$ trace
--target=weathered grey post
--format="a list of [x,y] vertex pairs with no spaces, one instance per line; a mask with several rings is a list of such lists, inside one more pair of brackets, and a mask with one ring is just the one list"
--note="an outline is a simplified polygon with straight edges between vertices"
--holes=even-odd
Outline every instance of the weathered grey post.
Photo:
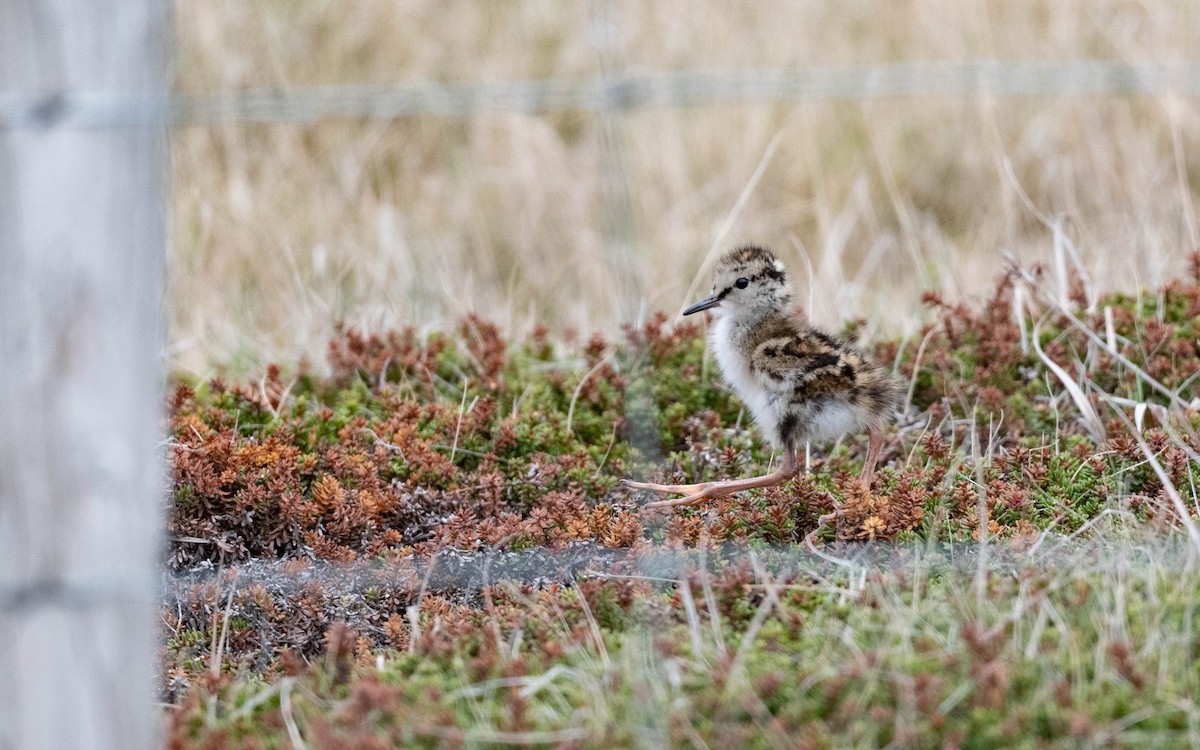
[[155,608],[153,590],[162,479],[160,436],[160,314],[165,250],[165,122],[162,116],[171,5],[163,0],[5,0],[0,3],[0,750],[35,748],[149,748],[155,744],[158,713],[154,703]]

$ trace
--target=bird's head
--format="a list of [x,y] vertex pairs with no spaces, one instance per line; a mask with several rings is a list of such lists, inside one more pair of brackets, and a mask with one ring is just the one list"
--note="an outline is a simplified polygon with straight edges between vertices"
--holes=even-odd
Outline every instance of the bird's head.
[[784,265],[769,251],[759,247],[749,246],[729,251],[714,264],[712,295],[683,310],[683,316],[710,309],[717,315],[753,318],[785,309],[791,302],[792,292]]

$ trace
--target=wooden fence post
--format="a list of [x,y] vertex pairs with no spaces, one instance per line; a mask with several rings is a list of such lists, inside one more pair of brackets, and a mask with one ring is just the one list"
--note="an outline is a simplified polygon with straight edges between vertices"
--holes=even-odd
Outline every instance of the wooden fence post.
[[[5,0],[0,3],[0,107],[33,102],[21,121],[0,118],[0,750],[35,748],[149,748],[155,745],[160,721],[155,703],[156,597],[161,495],[165,491],[161,441],[161,306],[165,251],[165,119],[158,114],[166,87],[170,2],[149,0]],[[103,118],[77,105],[86,99],[113,109]]]

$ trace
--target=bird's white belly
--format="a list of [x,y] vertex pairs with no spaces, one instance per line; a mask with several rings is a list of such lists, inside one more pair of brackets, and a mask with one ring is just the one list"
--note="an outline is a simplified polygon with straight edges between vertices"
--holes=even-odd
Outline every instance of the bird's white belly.
[[810,440],[820,441],[833,440],[847,433],[860,430],[864,425],[864,414],[862,409],[848,404],[835,401],[828,401],[812,412],[812,418],[806,429],[807,435]]
[[783,395],[772,393],[758,382],[746,364],[747,357],[736,350],[732,338],[732,319],[723,316],[716,319],[711,335],[711,342],[714,354],[723,375],[752,414],[759,429],[768,440],[776,442],[778,432],[777,421],[783,410],[777,400]]

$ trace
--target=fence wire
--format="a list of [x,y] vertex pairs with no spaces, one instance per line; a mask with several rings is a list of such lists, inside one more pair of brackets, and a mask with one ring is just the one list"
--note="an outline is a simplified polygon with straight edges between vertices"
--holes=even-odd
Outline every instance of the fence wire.
[[589,79],[549,79],[459,84],[366,85],[361,84],[220,92],[212,95],[176,95],[165,101],[108,92],[53,92],[34,97],[0,94],[0,128],[40,128],[56,126],[113,127],[166,120],[177,127],[235,121],[254,123],[309,123],[328,118],[386,119],[417,116],[457,117],[492,111],[535,114],[574,110],[601,111],[816,100],[930,96],[1070,96],[1100,94],[1135,95],[1200,95],[1200,61],[1145,63],[1090,60],[1058,61],[1015,61],[985,60],[968,62],[911,62],[844,68],[790,68],[604,75]]

